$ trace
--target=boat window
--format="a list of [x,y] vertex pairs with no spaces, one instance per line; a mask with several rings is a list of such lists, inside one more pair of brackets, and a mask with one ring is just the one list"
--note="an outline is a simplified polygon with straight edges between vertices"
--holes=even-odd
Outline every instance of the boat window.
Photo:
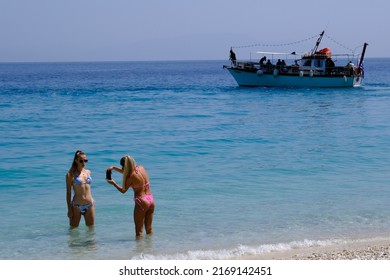
[[317,67],[322,68],[324,64],[324,61],[320,59],[316,59],[315,62],[315,67]]
[[311,66],[311,59],[309,59],[304,62],[304,66]]

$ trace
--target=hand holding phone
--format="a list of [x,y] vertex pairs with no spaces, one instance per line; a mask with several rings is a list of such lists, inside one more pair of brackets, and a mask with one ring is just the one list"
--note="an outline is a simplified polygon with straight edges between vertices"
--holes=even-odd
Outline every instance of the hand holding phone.
[[108,169],[106,171],[106,179],[108,180],[112,180],[112,176],[110,175],[112,175],[112,171]]

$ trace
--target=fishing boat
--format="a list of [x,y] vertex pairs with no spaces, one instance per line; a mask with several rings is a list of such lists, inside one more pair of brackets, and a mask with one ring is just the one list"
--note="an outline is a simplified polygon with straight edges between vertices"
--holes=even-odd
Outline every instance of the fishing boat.
[[[364,74],[363,62],[366,49],[368,43],[364,43],[361,54],[357,55],[358,61],[355,66],[352,62],[355,54],[332,54],[331,49],[327,48],[319,49],[320,44],[325,32],[323,31],[319,35],[314,48],[309,52],[298,55],[295,51],[290,53],[272,52],[256,52],[257,55],[263,56],[260,60],[256,61],[251,60],[247,61],[238,61],[232,47],[230,51],[230,56],[231,64],[222,66],[227,69],[237,82],[239,86],[254,87],[306,87],[310,88],[319,87],[358,87],[362,85]],[[284,61],[291,61],[290,65]],[[272,58],[267,60],[267,56]],[[338,63],[344,63],[339,66]]]

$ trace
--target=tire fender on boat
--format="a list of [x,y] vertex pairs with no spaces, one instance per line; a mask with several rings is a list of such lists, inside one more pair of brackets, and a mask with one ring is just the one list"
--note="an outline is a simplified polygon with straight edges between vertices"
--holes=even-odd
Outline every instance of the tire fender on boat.
[[257,70],[256,74],[258,75],[256,76],[262,76],[263,75],[263,71],[261,70]]
[[299,71],[299,77],[303,77],[304,75],[303,71]]
[[314,71],[312,70],[309,71],[309,76],[312,77],[313,77],[314,73]]
[[343,76],[344,80],[344,81],[346,84],[348,80],[346,76],[344,74],[344,78]]
[[277,77],[278,75],[278,70],[276,69],[274,69],[273,74],[274,77]]

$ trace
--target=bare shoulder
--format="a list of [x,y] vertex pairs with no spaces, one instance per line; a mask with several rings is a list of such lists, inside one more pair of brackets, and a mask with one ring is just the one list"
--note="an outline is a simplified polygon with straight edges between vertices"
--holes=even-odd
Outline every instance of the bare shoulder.
[[146,168],[142,165],[139,166],[139,167],[144,170],[146,171]]
[[141,166],[138,166],[142,172],[147,173],[146,168],[144,166],[140,165]]
[[141,166],[140,170],[141,174],[144,174],[141,176],[144,176],[148,182],[149,179],[149,176],[147,171],[145,167],[143,166]]

